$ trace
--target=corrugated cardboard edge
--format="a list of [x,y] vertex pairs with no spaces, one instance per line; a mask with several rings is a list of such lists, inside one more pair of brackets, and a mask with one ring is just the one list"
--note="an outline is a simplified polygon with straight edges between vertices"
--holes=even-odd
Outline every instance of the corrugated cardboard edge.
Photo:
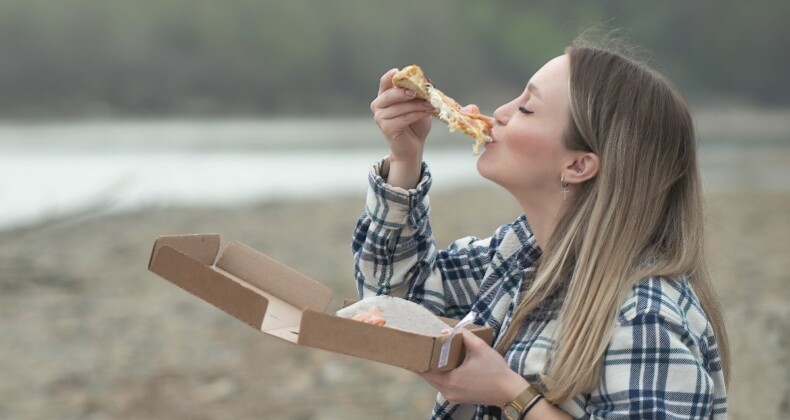
[[220,309],[254,328],[259,330],[268,306],[268,299],[260,293],[249,286],[213,270],[212,265],[219,247],[219,236],[211,234],[205,235],[179,235],[159,238],[155,243],[148,269],[190,293]]
[[220,236],[217,234],[196,234],[176,235],[160,236],[155,241],[149,262],[149,269],[150,269],[153,259],[157,252],[158,248],[165,246],[169,246],[190,257],[206,265],[212,265],[214,262],[219,249],[220,241]]

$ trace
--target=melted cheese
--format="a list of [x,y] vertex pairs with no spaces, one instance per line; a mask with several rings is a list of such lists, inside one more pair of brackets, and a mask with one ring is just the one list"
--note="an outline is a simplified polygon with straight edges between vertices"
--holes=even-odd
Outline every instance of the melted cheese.
[[450,125],[450,131],[454,131],[456,128],[452,122],[459,117],[455,114],[459,113],[443,99],[443,95],[436,89],[432,85],[427,88],[429,95],[431,104],[437,109],[439,113],[438,118]]

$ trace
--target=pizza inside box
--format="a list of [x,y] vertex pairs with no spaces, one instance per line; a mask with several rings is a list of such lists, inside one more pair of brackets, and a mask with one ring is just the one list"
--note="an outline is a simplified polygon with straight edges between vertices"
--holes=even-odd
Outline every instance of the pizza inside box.
[[[220,252],[220,237],[215,234],[160,236],[155,242],[149,263],[149,270],[261,332],[295,344],[317,348],[396,366],[417,372],[436,372],[449,370],[458,366],[464,360],[463,337],[459,334],[451,338],[445,364],[440,364],[440,351],[450,335],[428,336],[343,318],[327,312],[332,295],[331,289],[239,242],[228,242]],[[468,324],[468,329],[491,344],[493,334],[490,328]],[[458,320],[441,319],[453,326]]]

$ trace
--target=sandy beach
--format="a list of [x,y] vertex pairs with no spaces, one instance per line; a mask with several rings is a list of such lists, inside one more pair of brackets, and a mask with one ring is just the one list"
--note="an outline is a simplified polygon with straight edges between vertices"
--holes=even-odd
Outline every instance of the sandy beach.
[[[0,418],[174,419],[259,418],[317,419],[379,418],[386,419],[426,418],[436,393],[416,375],[400,369],[318,350],[301,348],[267,337],[148,272],[146,264],[154,239],[160,234],[218,232],[224,240],[240,240],[336,290],[332,310],[345,298],[355,296],[349,238],[363,204],[364,190],[356,195],[330,200],[289,200],[232,208],[156,208],[120,214],[89,215],[0,232]],[[714,193],[707,196],[710,263],[728,318],[734,361],[730,393],[731,419],[790,418],[790,364],[787,349],[790,344],[790,244],[790,194],[780,193]],[[485,236],[519,214],[509,197],[498,189],[479,187],[432,195],[432,219],[439,246],[465,235]]]

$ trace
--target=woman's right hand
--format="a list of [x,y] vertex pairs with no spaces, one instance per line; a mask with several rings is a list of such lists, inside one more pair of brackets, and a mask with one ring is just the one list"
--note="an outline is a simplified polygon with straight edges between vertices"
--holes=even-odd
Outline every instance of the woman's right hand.
[[387,140],[390,150],[390,165],[404,163],[412,166],[421,164],[425,140],[431,128],[431,118],[434,110],[428,101],[416,97],[413,91],[395,87],[392,82],[392,78],[399,69],[391,69],[381,76],[378,95],[371,103],[370,108],[374,115],[374,120]]

